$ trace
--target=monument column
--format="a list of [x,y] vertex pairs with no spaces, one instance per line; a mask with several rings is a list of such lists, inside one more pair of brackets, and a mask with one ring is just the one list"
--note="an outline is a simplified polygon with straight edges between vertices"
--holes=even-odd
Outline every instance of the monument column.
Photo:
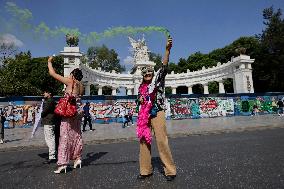
[[100,84],[98,87],[98,95],[102,95],[102,86]]
[[132,94],[133,88],[127,88],[127,95],[134,95]]
[[205,94],[209,94],[208,85],[208,83],[204,84],[203,83],[204,93]]
[[171,86],[172,92],[172,94],[176,94],[176,88],[178,87],[174,86],[172,88]]
[[236,66],[235,67],[233,76],[234,76],[233,80],[234,90],[235,93],[254,93],[253,81],[252,76],[252,69],[251,65],[254,61],[254,59],[250,59],[250,56],[245,55],[241,54],[241,55],[235,58],[235,62],[234,62]]
[[192,85],[186,87],[188,87],[188,94],[193,94],[192,89]]
[[90,84],[88,83],[86,83],[84,87],[85,87],[85,95],[90,95]]
[[116,87],[112,87],[112,94],[113,96],[117,95],[116,90],[117,88]]
[[222,79],[220,82],[219,80],[219,93],[225,93],[224,84]]
[[138,93],[139,87],[141,83],[139,79],[140,78],[135,78],[134,83],[134,95],[138,95]]

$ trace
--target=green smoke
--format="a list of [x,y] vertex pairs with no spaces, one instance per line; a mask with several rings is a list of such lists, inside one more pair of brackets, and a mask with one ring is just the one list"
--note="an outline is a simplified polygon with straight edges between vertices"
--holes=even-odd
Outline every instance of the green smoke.
[[9,23],[15,23],[16,27],[18,25],[23,29],[27,31],[31,32],[37,36],[47,39],[51,37],[57,37],[62,35],[71,34],[78,36],[80,40],[89,45],[104,38],[114,37],[120,35],[133,35],[139,33],[143,33],[158,32],[162,33],[166,36],[169,36],[169,32],[166,28],[162,27],[153,26],[139,27],[125,26],[127,27],[116,27],[107,29],[100,33],[95,32],[91,32],[87,34],[82,34],[78,28],[74,28],[58,27],[52,29],[43,22],[38,25],[31,24],[32,17],[32,12],[27,9],[22,9],[12,2],[7,2],[5,8],[8,13],[12,16],[12,22]]
[[116,36],[121,35],[133,35],[138,33],[142,33],[159,32],[163,33],[167,36],[169,36],[169,32],[166,28],[162,27],[153,26],[141,27],[134,27],[129,26],[125,27],[117,27],[111,28],[106,30],[101,33],[94,32],[90,32],[89,34],[82,37],[83,41],[88,44],[90,44],[94,42],[103,38],[107,38]]

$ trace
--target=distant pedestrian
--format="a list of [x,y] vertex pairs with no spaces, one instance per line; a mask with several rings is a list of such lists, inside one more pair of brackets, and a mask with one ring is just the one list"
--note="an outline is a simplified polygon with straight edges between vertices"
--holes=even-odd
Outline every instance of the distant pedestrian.
[[85,132],[87,130],[85,130],[87,122],[89,123],[90,132],[91,131],[93,131],[92,126],[92,120],[90,112],[90,104],[88,101],[84,107],[83,106],[83,110],[84,116],[83,114],[84,119],[83,130],[81,131]]
[[277,112],[278,108],[277,107],[277,103],[275,99],[273,98],[271,105],[272,106],[272,110],[275,114]]
[[256,104],[254,105],[253,106],[252,114],[250,115],[254,116],[258,115],[259,109],[258,111],[258,106]]
[[0,133],[1,131],[0,136],[0,144],[3,144],[4,142],[4,124],[6,120],[6,117],[4,111],[1,111],[0,120],[1,118],[0,123]]
[[122,123],[122,128],[129,127],[128,122],[129,122],[128,117],[127,109],[125,108],[123,108],[120,114],[121,115],[123,124]]
[[134,111],[133,108],[129,107],[131,108],[128,108],[128,122],[132,121],[131,122],[133,126],[134,125],[133,120],[133,115]]
[[284,105],[282,100],[280,98],[277,103],[278,110],[278,114],[279,116],[283,116],[283,109]]

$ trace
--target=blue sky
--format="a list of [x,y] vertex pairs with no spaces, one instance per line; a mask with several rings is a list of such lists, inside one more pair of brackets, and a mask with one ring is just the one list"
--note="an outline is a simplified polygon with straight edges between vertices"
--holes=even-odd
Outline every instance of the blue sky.
[[[262,14],[263,9],[272,6],[276,9],[279,8],[284,9],[284,0],[219,0],[146,0],[106,0],[102,1],[92,0],[71,1],[67,0],[51,0],[47,1],[33,0],[18,0],[10,1],[0,0],[0,8],[2,19],[4,16],[6,23],[12,17],[5,9],[6,2],[14,2],[18,7],[29,10],[32,14],[31,24],[37,25],[41,22],[45,22],[48,27],[53,28],[62,26],[70,28],[77,28],[83,33],[88,33],[94,31],[101,32],[111,27],[124,26],[142,27],[145,26],[160,26],[165,27],[170,31],[174,41],[171,57],[171,62],[177,62],[180,57],[186,58],[191,54],[198,51],[203,53],[207,53],[217,48],[222,48],[242,36],[250,36],[261,33],[264,28]],[[8,22],[8,26],[0,27],[1,34],[8,33],[13,35],[23,43],[20,50],[31,50],[32,56],[46,56],[52,54],[58,54],[63,48],[65,44],[65,40],[64,36],[52,37],[45,39],[41,36],[36,37],[28,30],[24,30],[18,27],[10,27]],[[125,34],[111,38],[107,38],[97,42],[94,45],[106,44],[109,48],[115,49],[118,53],[122,63],[125,58],[130,55],[129,50],[130,44]],[[164,35],[156,32],[145,35],[146,41],[151,51],[156,53],[163,54],[166,39]],[[82,51],[85,52],[88,46],[79,43]],[[132,36],[135,38],[142,37],[142,33]]]

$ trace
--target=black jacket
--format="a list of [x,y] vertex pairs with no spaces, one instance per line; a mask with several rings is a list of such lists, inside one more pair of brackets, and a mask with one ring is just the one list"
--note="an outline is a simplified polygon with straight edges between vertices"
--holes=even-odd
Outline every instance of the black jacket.
[[54,112],[56,104],[56,103],[52,97],[47,99],[43,102],[43,109],[41,114],[42,122],[43,125],[55,125],[56,121],[56,117]]

